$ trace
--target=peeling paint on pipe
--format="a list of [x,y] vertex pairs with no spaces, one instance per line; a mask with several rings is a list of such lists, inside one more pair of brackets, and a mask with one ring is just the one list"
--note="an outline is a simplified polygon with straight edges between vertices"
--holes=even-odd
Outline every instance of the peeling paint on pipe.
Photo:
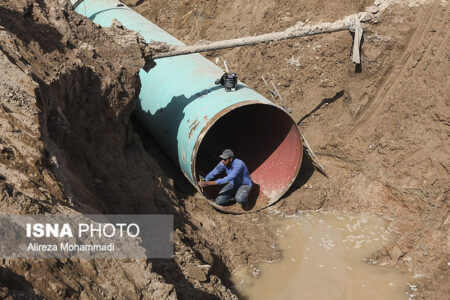
[[[275,202],[286,192],[296,178],[301,164],[302,154],[301,135],[295,123],[287,112],[258,93],[239,82],[237,92],[225,92],[223,87],[214,85],[214,81],[223,74],[222,69],[199,54],[192,54],[183,56],[158,59],[156,67],[147,73],[141,69],[140,75],[142,86],[136,111],[137,117],[179,167],[191,183],[198,189],[197,180],[199,175],[204,175],[219,162],[218,155],[226,148],[232,148],[237,156],[246,162],[256,187],[252,190],[253,211],[259,209]],[[110,26],[115,18],[127,28],[138,32],[148,41],[161,41],[176,45],[185,45],[128,7],[115,0],[85,0],[77,6],[76,11],[103,26]],[[216,192],[210,190],[207,196],[213,198]]]

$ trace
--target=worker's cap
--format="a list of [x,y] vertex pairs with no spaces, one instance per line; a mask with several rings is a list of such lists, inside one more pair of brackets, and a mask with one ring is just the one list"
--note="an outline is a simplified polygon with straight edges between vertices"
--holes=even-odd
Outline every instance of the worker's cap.
[[234,154],[232,150],[230,149],[225,149],[221,155],[219,157],[222,159],[226,159],[234,157]]

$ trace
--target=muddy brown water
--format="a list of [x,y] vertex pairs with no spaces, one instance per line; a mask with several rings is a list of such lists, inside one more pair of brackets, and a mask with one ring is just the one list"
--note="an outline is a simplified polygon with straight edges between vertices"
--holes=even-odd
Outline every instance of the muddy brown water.
[[283,257],[280,262],[264,263],[256,268],[241,268],[234,273],[232,279],[237,289],[244,298],[253,299],[407,299],[415,287],[411,285],[412,274],[397,267],[392,267],[369,264],[367,258],[377,250],[393,242],[396,238],[395,234],[387,229],[387,221],[381,218],[370,216],[350,216],[327,213],[312,212],[276,221],[273,226],[275,233],[279,238],[279,245],[282,249]]

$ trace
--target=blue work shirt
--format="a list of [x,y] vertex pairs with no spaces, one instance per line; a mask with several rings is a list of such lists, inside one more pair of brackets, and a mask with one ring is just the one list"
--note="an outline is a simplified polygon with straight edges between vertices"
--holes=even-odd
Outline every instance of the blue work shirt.
[[238,187],[242,185],[248,185],[252,186],[252,180],[249,173],[248,169],[244,162],[240,159],[234,158],[230,168],[227,168],[221,160],[218,164],[205,178],[206,181],[210,181],[219,174],[224,171],[226,172],[227,176],[216,180],[216,184],[224,184],[230,182],[232,182],[235,187]]

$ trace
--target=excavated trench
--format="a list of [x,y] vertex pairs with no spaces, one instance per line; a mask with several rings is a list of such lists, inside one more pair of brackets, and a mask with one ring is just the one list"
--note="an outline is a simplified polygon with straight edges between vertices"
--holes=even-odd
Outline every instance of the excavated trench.
[[[416,273],[414,281],[419,283],[418,297],[443,299],[449,292],[445,279],[448,274],[447,255],[445,249],[448,227],[448,160],[448,149],[445,137],[445,119],[442,108],[446,107],[444,78],[448,73],[446,54],[448,42],[448,4],[443,1],[376,1],[371,9],[378,17],[367,27],[362,54],[363,63],[358,74],[348,57],[351,36],[347,34],[336,34],[283,43],[212,52],[205,55],[213,62],[226,60],[238,74],[245,74],[245,82],[263,94],[266,90],[260,79],[262,75],[273,78],[294,116],[327,170],[330,179],[322,178],[316,171],[303,186],[275,205],[274,209],[284,214],[294,214],[299,210],[320,209],[357,213],[381,214],[391,218],[390,227],[399,233],[399,239],[371,255],[378,264],[405,265]],[[125,2],[156,24],[189,45],[203,39],[211,41],[264,32],[282,30],[300,21],[307,22],[331,21],[340,16],[363,10],[374,1],[274,1],[194,2],[181,5],[179,1],[170,0],[164,5],[155,0],[148,0],[140,4],[130,0]]]
[[[242,265],[257,266],[259,262],[277,260],[275,239],[266,227],[270,218],[264,213],[236,216],[223,215],[216,212],[192,192],[181,192],[177,176],[168,175],[166,169],[173,166],[144,151],[141,142],[129,123],[129,116],[139,89],[137,72],[144,65],[140,57],[129,58],[127,54],[140,52],[136,47],[125,52],[121,46],[136,38],[109,43],[118,34],[89,36],[90,32],[100,33],[99,28],[69,11],[49,16],[42,1],[33,8],[29,1],[20,0],[1,5],[1,25],[8,30],[1,30],[0,49],[9,57],[0,78],[3,87],[20,77],[12,75],[13,65],[22,76],[12,96],[4,93],[0,109],[2,124],[2,167],[0,186],[2,190],[1,210],[19,213],[169,213],[175,215],[176,229],[174,236],[176,251],[173,260],[123,261],[94,260],[87,262],[73,260],[23,261],[1,261],[0,275],[21,283],[16,285],[9,280],[0,281],[1,297],[12,295],[53,298],[128,298],[132,295],[138,298],[161,298],[212,299],[233,297],[234,290],[230,272]],[[315,201],[327,202],[328,208],[355,211],[373,208],[372,212],[391,210],[396,218],[392,223],[402,239],[374,254],[378,262],[394,264],[402,260],[415,267],[428,265],[432,270],[422,272],[440,287],[424,285],[424,291],[443,289],[446,266],[445,253],[440,256],[436,254],[446,237],[447,215],[440,216],[435,210],[422,208],[423,203],[405,192],[399,197],[374,180],[367,181],[357,159],[348,155],[328,163],[336,181],[335,187],[316,179],[309,181],[301,191],[274,208],[286,214],[314,207]],[[223,116],[209,129],[199,147],[196,162],[196,173],[203,174],[217,163],[217,154],[223,149],[214,149],[215,145],[234,148],[237,154],[247,161],[254,177],[274,185],[278,184],[271,174],[283,174],[272,155],[285,151],[293,141],[291,133],[293,125],[278,111],[256,105],[237,109]],[[309,237],[331,247],[327,222],[313,217],[313,224],[299,225],[303,235],[298,248],[294,248],[287,223],[274,234],[289,237],[279,241],[286,257],[292,249],[316,249],[327,252],[313,258],[326,257],[328,248],[300,247],[310,242]],[[322,116],[337,131],[341,120],[332,118],[336,110]],[[362,140],[351,145],[364,154],[368,147]],[[28,83],[23,79],[28,76],[34,85],[24,98],[22,91]],[[298,269],[289,268],[299,278],[310,279]],[[304,234],[315,226],[325,229],[312,235]],[[261,154],[251,155],[248,148],[261,148]],[[362,239],[374,240],[368,227]],[[437,223],[416,223],[424,216]],[[331,142],[323,147],[323,151],[340,146]],[[291,266],[296,264],[288,258],[279,263]],[[47,7],[56,7],[58,1],[48,0]],[[310,267],[316,273],[322,262],[318,262]],[[302,75],[314,74],[313,69],[305,69]],[[267,271],[261,278],[262,286],[267,275],[275,271]],[[387,194],[388,201],[381,199],[380,190]],[[57,31],[48,31],[55,23],[59,26]],[[38,22],[60,21],[44,26]],[[221,136],[229,138],[230,144],[224,142]],[[383,283],[382,288],[390,289],[391,285]],[[288,162],[290,174],[296,173]],[[436,208],[445,205],[436,200]],[[351,192],[359,189],[363,196]],[[377,169],[381,174],[390,170]],[[405,227],[413,228],[411,235]],[[414,176],[407,172],[407,180]],[[249,68],[249,73],[260,74]],[[440,232],[432,226],[441,226]],[[45,40],[39,40],[47,32]],[[69,35],[63,38],[59,32]],[[342,266],[336,266],[342,274]]]
[[[261,209],[277,201],[289,188],[295,179],[301,165],[302,149],[301,136],[295,123],[288,113],[248,87],[238,83],[236,91],[228,93],[213,84],[215,78],[224,72],[198,53],[185,56],[159,59],[154,69],[150,73],[141,72],[142,89],[139,98],[137,116],[165,150],[179,166],[184,175],[197,187],[198,175],[205,175],[217,162],[218,157],[223,149],[232,148],[236,153],[237,157],[244,160],[249,167],[254,183],[250,202],[253,210]],[[113,0],[92,1],[86,0],[79,6],[75,6],[76,11],[103,26],[109,26],[115,22],[119,22],[128,29],[140,32],[147,42],[158,41],[176,45],[181,44],[178,40],[128,7]],[[207,195],[213,199],[217,191],[205,189]]]

